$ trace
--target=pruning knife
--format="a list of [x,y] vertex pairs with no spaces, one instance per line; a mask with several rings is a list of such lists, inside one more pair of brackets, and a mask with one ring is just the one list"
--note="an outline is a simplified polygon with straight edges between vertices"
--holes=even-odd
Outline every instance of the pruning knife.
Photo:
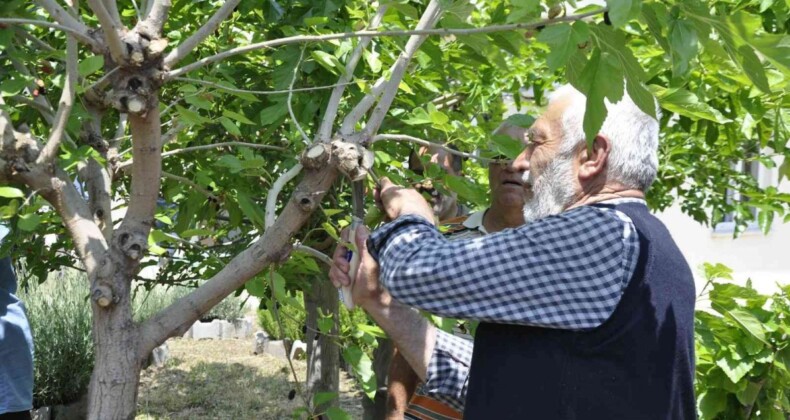
[[[355,244],[356,229],[363,224],[365,208],[364,205],[364,179],[352,183],[352,220],[348,240],[351,244]],[[360,254],[349,249],[346,254],[346,259],[349,263],[349,274],[350,282],[349,286],[342,286],[339,290],[340,299],[349,310],[354,308],[354,304],[352,298],[352,288],[354,284],[360,260]]]

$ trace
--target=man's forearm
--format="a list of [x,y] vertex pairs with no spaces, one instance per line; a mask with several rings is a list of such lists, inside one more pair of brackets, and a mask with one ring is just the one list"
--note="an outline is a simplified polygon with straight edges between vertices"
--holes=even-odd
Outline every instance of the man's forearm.
[[426,379],[427,372],[434,348],[436,336],[436,328],[417,312],[417,311],[394,300],[387,296],[383,302],[373,302],[366,304],[364,308],[376,322],[393,340],[403,356],[422,380]]

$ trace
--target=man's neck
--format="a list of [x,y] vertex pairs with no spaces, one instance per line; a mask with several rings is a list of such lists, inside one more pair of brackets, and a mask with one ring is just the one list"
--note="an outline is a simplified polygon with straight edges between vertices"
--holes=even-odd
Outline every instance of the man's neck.
[[487,232],[492,233],[500,231],[505,229],[519,226],[523,224],[523,210],[520,208],[514,208],[510,207],[504,210],[501,206],[494,204],[485,212],[483,219],[483,226]]
[[585,205],[588,205],[604,201],[620,198],[633,198],[644,199],[645,197],[644,192],[639,190],[625,187],[621,185],[605,185],[601,188],[594,191],[583,191],[568,209],[570,209]]

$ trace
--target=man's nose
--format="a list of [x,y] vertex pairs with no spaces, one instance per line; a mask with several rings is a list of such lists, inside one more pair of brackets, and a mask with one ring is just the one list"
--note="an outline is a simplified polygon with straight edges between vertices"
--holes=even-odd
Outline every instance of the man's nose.
[[531,154],[529,148],[525,148],[507,167],[507,170],[513,172],[525,172],[529,170],[529,159]]

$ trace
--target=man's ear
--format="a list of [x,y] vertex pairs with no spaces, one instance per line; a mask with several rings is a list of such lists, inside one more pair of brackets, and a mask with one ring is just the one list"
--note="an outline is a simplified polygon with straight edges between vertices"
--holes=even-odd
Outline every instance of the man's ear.
[[582,180],[589,180],[594,178],[603,172],[607,164],[611,146],[609,139],[605,136],[598,134],[593,141],[591,149],[585,146],[582,151],[580,158],[579,177]]

